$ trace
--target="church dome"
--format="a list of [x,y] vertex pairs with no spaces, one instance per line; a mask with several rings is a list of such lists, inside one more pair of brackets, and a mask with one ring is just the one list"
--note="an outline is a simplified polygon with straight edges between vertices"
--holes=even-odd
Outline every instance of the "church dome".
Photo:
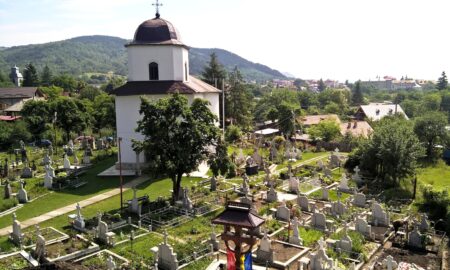
[[165,44],[184,45],[181,41],[181,36],[177,30],[170,22],[163,19],[159,17],[159,13],[155,18],[145,21],[139,25],[135,33],[134,38],[131,44]]

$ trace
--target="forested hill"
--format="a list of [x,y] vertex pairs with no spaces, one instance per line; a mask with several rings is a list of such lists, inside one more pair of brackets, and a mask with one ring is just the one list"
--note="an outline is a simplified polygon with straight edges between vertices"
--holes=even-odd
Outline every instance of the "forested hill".
[[[66,72],[75,75],[79,75],[92,72],[105,73],[112,71],[117,74],[123,75],[127,75],[127,68],[126,64],[127,58],[124,45],[128,40],[115,37],[107,36],[82,36],[62,41],[5,48],[0,48],[0,69],[4,72],[9,72],[10,67],[16,65],[22,69],[27,63],[32,62],[37,68],[39,72],[46,64],[55,72]],[[244,75],[245,79],[260,81],[277,78],[286,78],[283,74],[264,65],[251,62],[233,53],[220,49],[209,49],[191,48],[190,53],[190,69],[192,74],[199,75],[209,60],[209,56],[212,52],[216,52],[219,60],[227,70],[231,70],[237,65]]]

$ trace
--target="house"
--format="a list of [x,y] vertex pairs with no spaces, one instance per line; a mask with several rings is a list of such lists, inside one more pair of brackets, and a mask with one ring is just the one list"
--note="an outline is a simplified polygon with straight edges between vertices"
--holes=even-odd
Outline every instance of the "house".
[[19,114],[22,109],[26,101],[33,100],[39,100],[44,99],[44,94],[36,87],[13,87],[11,88],[0,88],[0,114],[11,116],[15,116]]
[[393,115],[397,113],[403,114],[406,119],[409,119],[399,104],[383,103],[371,103],[367,105],[361,105],[357,112],[356,111],[355,117],[356,119],[361,121],[365,119],[369,119],[373,121],[377,121],[381,119],[386,116]]
[[319,124],[321,121],[330,120],[336,122],[337,124],[341,124],[341,122],[337,114],[327,114],[325,115],[314,115],[300,116],[300,117],[296,119],[306,128]]
[[349,133],[354,137],[362,137],[367,138],[373,131],[372,127],[370,126],[368,122],[364,121],[352,121],[345,123],[341,123],[340,126],[341,133],[344,137],[347,133]]

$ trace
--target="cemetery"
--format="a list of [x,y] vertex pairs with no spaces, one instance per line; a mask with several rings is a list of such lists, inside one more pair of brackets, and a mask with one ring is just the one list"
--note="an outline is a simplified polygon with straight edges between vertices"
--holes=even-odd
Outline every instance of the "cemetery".
[[[338,151],[313,153],[306,150],[296,151],[295,144],[290,143],[279,148],[250,146],[246,148],[234,147],[229,149],[229,154],[236,162],[236,173],[230,177],[208,175],[202,178],[185,177],[179,200],[171,204],[170,179],[162,179],[142,183],[125,191],[122,212],[119,207],[117,195],[86,207],[77,206],[67,215],[50,219],[39,226],[23,227],[20,221],[23,209],[37,203],[42,196],[69,193],[89,187],[96,175],[112,164],[107,160],[74,168],[73,156],[65,155],[53,162],[45,150],[32,178],[17,177],[2,183],[2,195],[7,193],[22,207],[15,210],[11,234],[7,237],[0,237],[0,268],[14,261],[15,269],[52,262],[62,261],[95,269],[191,269],[205,269],[211,265],[226,264],[228,254],[239,245],[240,237],[223,234],[222,225],[237,221],[228,217],[226,211],[237,211],[261,221],[257,227],[234,224],[230,234],[241,231],[251,239],[244,238],[254,265],[271,269],[361,269],[370,264],[376,269],[387,269],[387,264],[416,261],[409,258],[423,256],[439,266],[439,250],[446,241],[445,234],[432,230],[425,216],[412,216],[406,203],[388,203],[372,193],[366,193],[359,172],[348,172],[341,166],[347,155]],[[399,220],[409,220],[395,232],[394,223]],[[7,211],[2,218],[8,218],[11,225],[11,215]],[[74,147],[73,153],[87,151]],[[402,259],[392,263],[389,256]],[[91,150],[94,158],[98,151]],[[389,242],[391,248],[383,248]],[[224,241],[228,236],[231,244]],[[416,266],[422,262],[417,259]]]

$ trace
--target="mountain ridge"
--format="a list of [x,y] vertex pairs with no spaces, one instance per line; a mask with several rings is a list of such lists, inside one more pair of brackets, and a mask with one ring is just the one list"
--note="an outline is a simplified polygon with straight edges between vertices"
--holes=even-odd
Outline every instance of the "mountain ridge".
[[[78,76],[87,73],[107,73],[111,71],[119,75],[127,76],[127,59],[126,50],[124,46],[129,40],[111,36],[95,35],[93,36],[81,36],[59,41],[55,41],[46,43],[4,47],[0,51],[0,69],[9,72],[9,68],[15,65],[19,66],[22,70],[27,63],[31,62],[37,67],[38,71],[42,70],[45,65],[48,65],[54,73],[67,73]],[[274,79],[284,79],[285,77],[282,73],[265,65],[250,61],[232,52],[218,48],[197,48],[191,47],[189,55],[190,57],[190,69],[192,75],[200,75],[204,67],[208,63],[211,53],[215,52],[220,63],[223,64],[226,70],[230,71],[236,66],[240,69],[245,79],[249,81],[264,81]]]

